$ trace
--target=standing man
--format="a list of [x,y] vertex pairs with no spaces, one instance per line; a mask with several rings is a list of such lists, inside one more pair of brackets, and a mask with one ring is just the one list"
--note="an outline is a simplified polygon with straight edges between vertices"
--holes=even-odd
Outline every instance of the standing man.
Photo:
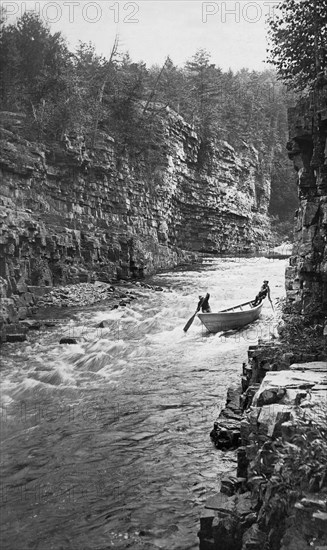
[[253,306],[260,304],[267,296],[272,306],[273,307],[270,295],[270,292],[269,281],[264,279],[263,284],[258,294],[257,294],[253,303]]

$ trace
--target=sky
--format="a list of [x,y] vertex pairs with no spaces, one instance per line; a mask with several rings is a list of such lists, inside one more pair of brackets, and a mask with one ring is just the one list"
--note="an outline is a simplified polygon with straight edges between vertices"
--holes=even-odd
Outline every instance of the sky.
[[255,70],[263,70],[269,66],[264,62],[266,55],[266,19],[269,14],[273,15],[278,0],[224,0],[210,1],[188,0],[140,0],[132,1],[118,0],[114,1],[102,0],[44,0],[10,1],[2,0],[1,4],[5,7],[10,22],[27,11],[37,11],[49,25],[53,32],[60,31],[67,40],[71,49],[75,48],[79,41],[94,43],[98,53],[109,57],[116,33],[119,37],[119,50],[128,51],[133,61],[144,61],[148,65],[157,64],[162,65],[168,54],[175,64],[181,65],[191,58],[198,49],[204,48],[211,53],[213,63],[225,70],[231,69],[235,71],[243,67]]

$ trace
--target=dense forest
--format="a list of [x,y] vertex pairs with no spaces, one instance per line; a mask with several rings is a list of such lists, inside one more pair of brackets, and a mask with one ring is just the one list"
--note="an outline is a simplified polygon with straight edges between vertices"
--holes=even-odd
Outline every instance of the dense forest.
[[141,154],[154,163],[160,146],[161,119],[169,107],[192,125],[201,138],[200,169],[213,140],[226,140],[237,149],[244,142],[258,149],[260,157],[271,168],[272,187],[270,212],[277,222],[282,223],[292,219],[297,200],[294,173],[286,154],[288,94],[272,69],[261,72],[245,70],[225,72],[211,62],[210,53],[201,49],[182,67],[176,66],[168,56],[162,66],[147,67],[143,62],[133,62],[129,54],[120,52],[118,38],[114,39],[109,58],[98,56],[93,45],[80,42],[76,51],[71,52],[60,33],[53,33],[36,14],[27,13],[14,24],[7,24],[4,15],[1,22],[0,49],[0,107],[2,111],[14,111],[26,114],[23,131],[26,138],[47,143],[62,140],[65,133],[75,131],[84,135],[89,148],[95,144],[99,133],[103,130],[113,136],[118,151],[135,159]]

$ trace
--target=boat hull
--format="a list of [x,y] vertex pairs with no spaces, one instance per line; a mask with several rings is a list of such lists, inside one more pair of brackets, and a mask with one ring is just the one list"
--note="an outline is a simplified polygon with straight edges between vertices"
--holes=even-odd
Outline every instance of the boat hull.
[[229,311],[213,313],[200,313],[197,315],[209,332],[215,333],[235,329],[239,329],[255,321],[260,315],[263,303],[258,305],[258,306],[244,310],[235,308],[233,311]]

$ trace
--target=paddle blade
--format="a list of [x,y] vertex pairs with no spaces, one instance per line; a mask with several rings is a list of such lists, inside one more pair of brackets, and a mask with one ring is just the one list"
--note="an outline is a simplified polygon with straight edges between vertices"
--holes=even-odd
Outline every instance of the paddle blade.
[[194,320],[197,313],[197,311],[188,321],[184,327],[183,329],[184,333],[185,331],[186,333],[192,324]]

